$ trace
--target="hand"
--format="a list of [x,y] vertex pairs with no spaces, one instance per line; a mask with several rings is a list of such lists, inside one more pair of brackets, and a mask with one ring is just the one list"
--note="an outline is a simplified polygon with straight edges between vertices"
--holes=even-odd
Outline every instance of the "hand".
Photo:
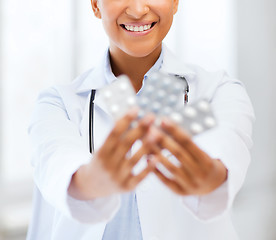
[[[151,137],[156,139],[156,141],[159,147],[159,151],[156,150],[152,161],[162,163],[163,166],[167,168],[173,177],[171,178],[166,177],[158,168],[155,168],[154,172],[163,183],[176,193],[180,195],[202,195],[207,194],[219,187],[227,178],[227,170],[221,161],[217,159],[213,159],[200,149],[184,131],[179,126],[166,119],[162,121],[161,127],[165,132],[156,129],[151,131]],[[171,161],[162,155],[161,149],[168,149],[172,155],[174,155],[179,162],[179,166],[174,165]]]
[[[140,160],[143,155],[147,155],[151,153],[151,144],[149,144],[147,136],[149,128],[154,121],[154,116],[147,116],[138,122],[136,127],[131,128],[131,124],[137,117],[137,111],[129,111],[123,118],[116,122],[116,124],[103,145],[95,154],[89,164],[83,166],[73,175],[69,190],[70,195],[78,199],[85,200],[108,196],[116,193],[120,193],[133,190],[154,168],[152,164],[149,164],[142,172],[137,175],[133,175],[132,171],[137,162]],[[142,140],[142,145],[138,151],[132,156],[128,157],[131,148],[135,141],[140,139]]]

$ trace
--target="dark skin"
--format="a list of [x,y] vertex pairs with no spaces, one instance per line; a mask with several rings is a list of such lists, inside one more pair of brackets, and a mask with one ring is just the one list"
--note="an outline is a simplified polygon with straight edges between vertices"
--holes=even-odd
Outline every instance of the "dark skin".
[[[89,163],[79,168],[73,176],[68,190],[69,194],[78,199],[85,200],[108,196],[115,194],[132,191],[147,177],[149,173],[153,173],[159,178],[161,182],[178,195],[184,196],[191,195],[204,195],[216,190],[227,178],[227,170],[221,161],[213,159],[196,145],[185,131],[168,119],[163,119],[159,129],[154,126],[154,116],[150,115],[139,121],[136,127],[131,128],[131,123],[137,118],[137,109],[129,112],[115,123],[115,126],[100,149],[96,152]],[[141,88],[144,75],[154,64],[160,55],[162,38],[166,35],[165,29],[170,27],[169,22],[177,10],[178,0],[140,1],[132,1],[124,0],[113,2],[113,0],[91,0],[92,6],[95,16],[102,19],[107,25],[107,30],[110,40],[110,60],[113,73],[117,76],[124,74],[129,76],[136,91]],[[128,22],[144,22],[152,19],[157,22],[149,38],[139,36],[135,39],[121,28],[121,23]],[[143,156],[149,157],[148,165],[139,175],[133,175],[132,171],[134,167]],[[167,149],[176,157],[180,164],[176,166],[171,163],[169,159],[161,154],[162,149]],[[161,162],[171,173],[173,177],[169,179],[161,173],[155,165]],[[129,156],[132,146],[137,140],[141,140],[142,144],[140,148],[133,156]],[[129,41],[124,40],[130,38],[136,41],[134,45]]]
[[122,75],[120,74],[124,74],[126,75],[131,79],[132,83],[133,86],[137,93],[139,91],[142,85],[142,81],[145,75],[158,59],[161,51],[159,47],[155,50],[154,50],[152,54],[147,56],[138,58],[134,58],[130,56],[119,50],[114,50],[110,56],[111,67],[113,72],[116,77]]

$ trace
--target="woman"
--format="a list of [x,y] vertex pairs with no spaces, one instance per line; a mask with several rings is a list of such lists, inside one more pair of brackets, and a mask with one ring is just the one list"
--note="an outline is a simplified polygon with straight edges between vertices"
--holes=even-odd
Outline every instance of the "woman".
[[[237,239],[231,223],[229,212],[235,196],[243,182],[250,159],[251,131],[254,115],[250,101],[240,81],[230,78],[223,72],[209,73],[197,66],[180,63],[162,43],[169,30],[178,7],[178,0],[91,0],[93,10],[96,17],[100,19],[109,38],[109,48],[97,66],[80,76],[71,84],[64,86],[56,86],[43,92],[38,100],[29,131],[35,150],[32,162],[35,169],[35,180],[34,211],[32,223],[29,230],[28,239],[153,239]],[[129,77],[134,88],[138,94],[143,91],[144,84],[151,72],[161,70],[167,73],[185,77],[189,85],[189,103],[202,98],[208,99],[218,120],[218,127],[205,133],[192,138],[179,127],[168,119],[163,119],[159,130],[153,126],[154,116],[149,115],[140,120],[135,128],[131,123],[137,118],[137,110],[133,109],[115,123],[108,112],[98,90],[116,80],[119,75],[124,74]],[[88,141],[91,89],[96,90],[94,105],[94,145],[95,151],[90,154]],[[180,163],[179,167],[172,164],[169,156],[165,156],[160,152],[166,148]],[[172,178],[165,177],[156,166],[159,162],[172,173]],[[139,174],[134,174],[134,168],[140,168]],[[146,166],[143,165],[143,158],[148,160]]]

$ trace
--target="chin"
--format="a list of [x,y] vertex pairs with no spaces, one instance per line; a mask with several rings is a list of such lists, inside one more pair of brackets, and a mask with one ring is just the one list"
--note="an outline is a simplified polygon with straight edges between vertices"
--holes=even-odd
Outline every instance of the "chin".
[[[130,56],[139,58],[146,57],[152,54],[158,49],[159,45],[158,46],[152,47],[145,47],[147,48],[140,46],[142,47],[137,47],[130,49],[125,49],[125,53],[126,53]],[[161,44],[160,46],[160,52],[161,50]]]

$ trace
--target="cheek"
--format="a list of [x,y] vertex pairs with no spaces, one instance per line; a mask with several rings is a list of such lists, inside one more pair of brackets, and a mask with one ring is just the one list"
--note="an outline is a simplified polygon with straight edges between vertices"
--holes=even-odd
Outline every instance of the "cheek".
[[174,16],[173,11],[173,9],[167,10],[169,9],[164,9],[163,14],[161,18],[161,20],[162,26],[163,24],[165,28],[170,28],[172,24]]
[[110,17],[112,16],[104,17],[107,15],[102,15],[102,24],[108,36],[112,37],[116,32],[117,30],[118,32],[118,27],[119,27],[115,18]]
[[160,28],[162,32],[168,31],[170,28],[172,24],[173,20],[173,16],[174,16],[172,12],[174,11],[168,11],[168,9],[164,9],[164,12],[163,10],[160,16]]

